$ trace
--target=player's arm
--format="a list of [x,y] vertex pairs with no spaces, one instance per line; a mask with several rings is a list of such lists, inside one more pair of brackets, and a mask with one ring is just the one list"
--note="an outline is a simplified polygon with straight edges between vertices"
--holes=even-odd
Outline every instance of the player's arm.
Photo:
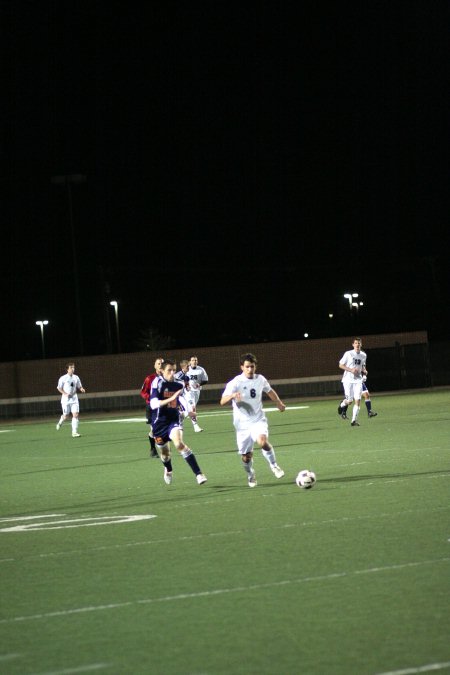
[[280,412],[284,412],[286,408],[285,404],[282,402],[275,390],[271,389],[267,394],[270,399],[275,403],[280,411]]
[[150,401],[150,408],[155,409],[168,405],[177,399],[183,392],[183,388],[181,388],[175,391],[173,395],[167,398],[161,399],[157,398],[157,392],[155,396],[152,390],[152,397]]
[[228,393],[224,392],[221,398],[220,403],[221,406],[225,405],[231,401],[234,400],[238,402],[241,401],[241,396],[240,392],[236,391],[237,392]]
[[354,374],[355,373],[359,370],[357,369],[359,368],[347,366],[344,361],[339,363],[339,368],[343,370],[344,371],[350,372]]

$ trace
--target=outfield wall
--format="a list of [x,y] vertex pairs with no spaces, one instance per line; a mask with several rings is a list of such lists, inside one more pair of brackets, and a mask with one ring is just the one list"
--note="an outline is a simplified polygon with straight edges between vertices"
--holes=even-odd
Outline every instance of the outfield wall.
[[[76,370],[87,393],[81,396],[81,409],[86,412],[143,409],[143,404],[139,391],[145,376],[152,371],[155,358],[161,355],[178,361],[196,354],[208,374],[210,383],[203,388],[201,402],[218,402],[226,381],[239,372],[239,358],[242,353],[251,352],[257,356],[259,369],[283,397],[338,395],[342,392],[338,362],[344,351],[351,348],[352,336],[336,338],[238,345],[206,348],[188,348],[184,350],[169,350],[83,357],[75,358]],[[66,372],[66,363],[72,359],[60,359],[0,363],[0,418],[57,415],[60,411],[60,397],[56,390],[58,377]],[[363,348],[368,354],[368,366],[371,388],[381,390],[377,383],[382,378],[385,384],[384,389],[433,385],[429,364],[427,331],[374,335],[363,335]],[[371,372],[371,355],[376,369]]]

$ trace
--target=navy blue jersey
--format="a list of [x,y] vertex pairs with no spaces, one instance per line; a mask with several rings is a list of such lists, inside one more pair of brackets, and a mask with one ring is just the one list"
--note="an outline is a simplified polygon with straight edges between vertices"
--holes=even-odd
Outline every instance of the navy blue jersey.
[[[169,404],[161,407],[152,408],[152,426],[162,423],[165,425],[176,424],[180,423],[180,413],[182,408],[178,399],[176,399]],[[163,376],[159,376],[153,381],[151,390],[150,403],[154,400],[164,400],[171,397],[177,391],[184,388],[181,382],[165,380]]]

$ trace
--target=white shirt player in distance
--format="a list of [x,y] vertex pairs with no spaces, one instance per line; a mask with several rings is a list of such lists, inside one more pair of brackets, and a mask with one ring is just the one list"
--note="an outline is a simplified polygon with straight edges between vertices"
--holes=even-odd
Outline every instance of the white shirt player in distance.
[[61,376],[58,381],[57,389],[61,394],[61,400],[62,414],[55,428],[59,430],[66,419],[72,413],[72,437],[79,437],[78,429],[79,423],[79,408],[78,391],[85,394],[85,390],[80,379],[75,373],[75,363],[68,363],[66,366],[67,370],[66,374]]

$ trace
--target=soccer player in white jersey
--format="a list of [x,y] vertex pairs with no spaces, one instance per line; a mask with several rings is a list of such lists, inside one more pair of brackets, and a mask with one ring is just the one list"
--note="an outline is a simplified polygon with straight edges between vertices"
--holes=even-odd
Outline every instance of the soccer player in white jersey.
[[191,356],[189,363],[189,367],[186,373],[189,379],[189,386],[187,389],[187,397],[195,415],[195,422],[193,418],[194,431],[199,432],[203,431],[198,424],[196,416],[196,407],[198,403],[202,386],[208,383],[208,376],[204,368],[198,365],[198,356]]
[[338,414],[346,420],[346,411],[351,402],[354,401],[352,412],[352,419],[351,426],[359,426],[358,419],[362,393],[363,376],[367,376],[366,365],[367,358],[366,353],[362,351],[362,341],[360,337],[355,337],[352,344],[354,348],[345,352],[339,362],[339,368],[344,371],[342,380],[345,396],[338,408]]
[[264,376],[256,372],[257,359],[252,353],[245,353],[240,358],[240,365],[242,373],[227,383],[220,401],[220,405],[225,405],[232,401],[233,413],[233,424],[235,428],[238,451],[241,456],[243,467],[247,474],[248,485],[252,488],[258,484],[253,466],[253,456],[254,442],[259,445],[263,454],[276,478],[284,477],[284,472],[277,464],[274,448],[269,442],[268,422],[262,406],[262,399],[264,392],[276,404],[281,413],[285,411],[285,405]]
[[78,432],[79,420],[79,408],[78,391],[85,393],[85,389],[83,387],[79,377],[74,373],[75,369],[74,363],[68,363],[66,366],[67,372],[58,379],[57,389],[61,394],[61,398],[62,414],[56,426],[56,430],[60,429],[64,421],[72,414],[72,437],[81,437]]

